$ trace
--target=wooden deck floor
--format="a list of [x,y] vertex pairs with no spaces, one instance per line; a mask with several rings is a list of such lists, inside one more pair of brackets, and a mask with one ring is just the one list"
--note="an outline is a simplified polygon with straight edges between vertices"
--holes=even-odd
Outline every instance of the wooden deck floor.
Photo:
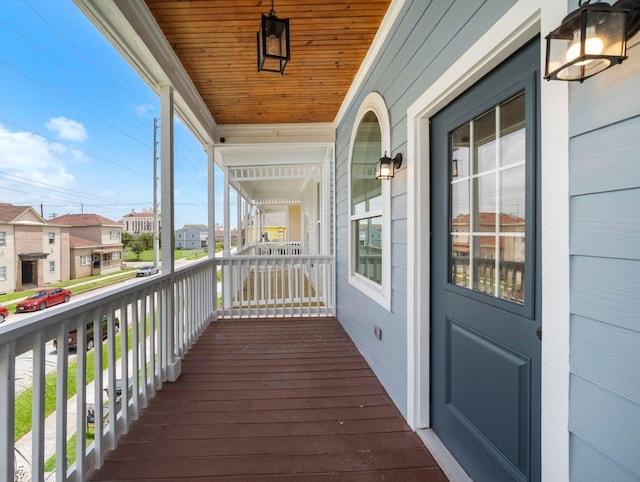
[[402,481],[443,482],[447,479],[415,433],[411,431],[348,336],[335,319],[241,320],[215,322],[211,325],[183,361],[183,373],[176,383],[166,384],[98,472],[90,479],[104,481],[145,480],[238,481],[286,481]]

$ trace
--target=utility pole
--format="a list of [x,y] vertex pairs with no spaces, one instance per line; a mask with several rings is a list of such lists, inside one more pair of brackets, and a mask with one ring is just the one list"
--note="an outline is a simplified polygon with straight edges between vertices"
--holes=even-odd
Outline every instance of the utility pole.
[[159,119],[154,117],[153,142],[153,216],[154,214],[153,223],[153,238],[154,260],[154,266],[159,267],[159,233],[158,210],[158,198],[157,194],[158,184],[157,166],[158,156],[158,148],[157,133],[159,125],[158,124]]

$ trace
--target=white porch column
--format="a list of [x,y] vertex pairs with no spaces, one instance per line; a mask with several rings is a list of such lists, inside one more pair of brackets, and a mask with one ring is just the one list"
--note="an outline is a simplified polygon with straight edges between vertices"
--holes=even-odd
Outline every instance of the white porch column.
[[[163,85],[160,92],[161,124],[160,128],[161,150],[161,205],[162,221],[161,233],[162,275],[175,272],[174,253],[174,144],[174,112],[173,87],[169,85]],[[164,297],[165,307],[162,311],[161,328],[164,333],[162,348],[167,365],[166,375],[168,381],[175,381],[181,374],[181,359],[175,356],[174,313],[174,297],[172,285],[169,285]]]
[[[215,148],[213,144],[209,144],[206,148],[207,154],[207,175],[208,197],[209,201],[208,206],[208,258],[211,259],[215,258],[215,250],[216,246],[215,233],[215,162],[214,158]],[[217,299],[220,294],[218,289],[217,276],[214,276],[213,283],[215,287],[213,297],[213,320],[217,319]]]
[[237,203],[237,226],[236,230],[237,234],[237,250],[240,250],[242,248],[241,243],[241,237],[242,219],[242,197],[238,191],[236,199]]
[[227,166],[224,169],[224,252],[223,250],[224,256],[228,256],[230,253],[230,235],[229,231],[230,227],[230,200],[229,177],[229,170]]
[[[230,255],[230,234],[229,230],[230,222],[230,199],[229,176],[229,168],[225,166],[224,170],[224,242],[223,255],[226,257]],[[222,278],[223,280],[222,287],[223,291],[222,304],[224,308],[231,308],[231,283],[228,281],[232,279],[231,266],[224,266]]]
[[207,175],[208,197],[210,201],[208,205],[208,244],[209,248],[208,253],[209,258],[215,258],[215,174],[214,145],[208,145],[206,149],[207,153]]
[[174,260],[174,177],[174,124],[173,86],[166,85],[161,87],[161,122],[160,126],[161,138],[161,202],[162,224],[161,232],[162,273],[171,273],[175,271]]

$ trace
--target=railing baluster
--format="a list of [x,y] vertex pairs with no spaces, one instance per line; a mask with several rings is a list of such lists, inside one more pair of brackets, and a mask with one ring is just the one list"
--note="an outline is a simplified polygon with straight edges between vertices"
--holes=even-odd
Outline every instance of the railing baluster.
[[[140,389],[139,385],[140,375],[140,368],[139,364],[140,360],[140,320],[139,299],[134,299],[131,304],[132,350],[132,406],[132,416],[133,420],[137,420],[139,416],[139,393]],[[124,384],[124,388],[128,388],[128,381]],[[144,344],[144,338],[142,338],[143,342]]]
[[[80,323],[77,329],[76,362],[76,437],[76,469],[81,473],[86,473],[86,457],[85,453],[86,429],[87,397],[86,398],[87,382],[87,326],[83,318]],[[92,318],[94,345],[97,346],[97,340],[101,338],[102,329],[100,320]]]
[[[99,342],[95,343],[94,362],[94,446],[95,450],[94,459],[96,468],[102,467],[104,459],[104,422],[104,396],[103,388],[104,384],[103,379],[103,345],[101,337]],[[115,343],[114,330],[109,328],[109,323],[107,320],[107,333],[108,343]],[[108,314],[101,311],[95,311],[95,317],[102,323],[103,316],[106,316],[108,321]]]
[[15,342],[11,342],[0,345],[0,476],[0,480],[5,480],[9,481],[14,480],[14,442],[15,420],[14,416],[15,398]]
[[33,351],[33,356],[32,399],[32,446],[31,465],[32,481],[37,482],[42,482],[44,479],[44,445],[45,423],[44,417],[45,411],[45,380],[46,372],[45,367],[46,351],[46,346],[43,332],[39,331],[35,337]]
[[[67,403],[68,373],[68,332],[67,323],[65,321],[59,325],[57,337],[57,356],[56,391],[56,479],[61,481],[66,480],[67,462]],[[81,327],[79,327],[78,336],[84,336],[84,330],[80,331]]]

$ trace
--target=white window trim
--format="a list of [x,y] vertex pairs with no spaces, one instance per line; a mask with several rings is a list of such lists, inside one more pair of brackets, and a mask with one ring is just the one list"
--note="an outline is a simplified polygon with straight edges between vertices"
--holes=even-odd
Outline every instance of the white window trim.
[[[407,202],[408,212],[407,281],[409,288],[407,303],[407,421],[415,430],[429,427],[429,359],[429,298],[423,295],[429,292],[429,230],[429,118],[494,68],[536,34],[545,33],[556,27],[567,12],[566,3],[549,0],[535,2],[520,0],[410,106],[407,112]],[[541,91],[542,226],[542,278],[549,281],[543,283],[542,320],[545,342],[542,352],[542,439],[542,480],[569,481],[568,413],[569,331],[568,170],[568,84],[560,82],[544,82],[540,77]],[[545,61],[544,40],[541,40],[541,63]]]
[[354,243],[358,236],[354,231],[353,222],[363,216],[352,214],[351,188],[352,184],[352,160],[354,144],[358,128],[365,114],[370,111],[376,115],[381,131],[381,156],[386,152],[391,155],[391,133],[389,116],[385,101],[378,92],[370,92],[362,103],[355,118],[350,143],[348,166],[348,223],[349,283],[387,310],[391,311],[391,230],[390,211],[391,193],[390,182],[380,181],[382,185],[382,209],[377,211],[371,211],[367,213],[367,217],[380,214],[382,218],[382,286],[355,272],[355,248]]
[[0,281],[6,281],[7,279],[7,271],[8,271],[6,266],[0,266]]

